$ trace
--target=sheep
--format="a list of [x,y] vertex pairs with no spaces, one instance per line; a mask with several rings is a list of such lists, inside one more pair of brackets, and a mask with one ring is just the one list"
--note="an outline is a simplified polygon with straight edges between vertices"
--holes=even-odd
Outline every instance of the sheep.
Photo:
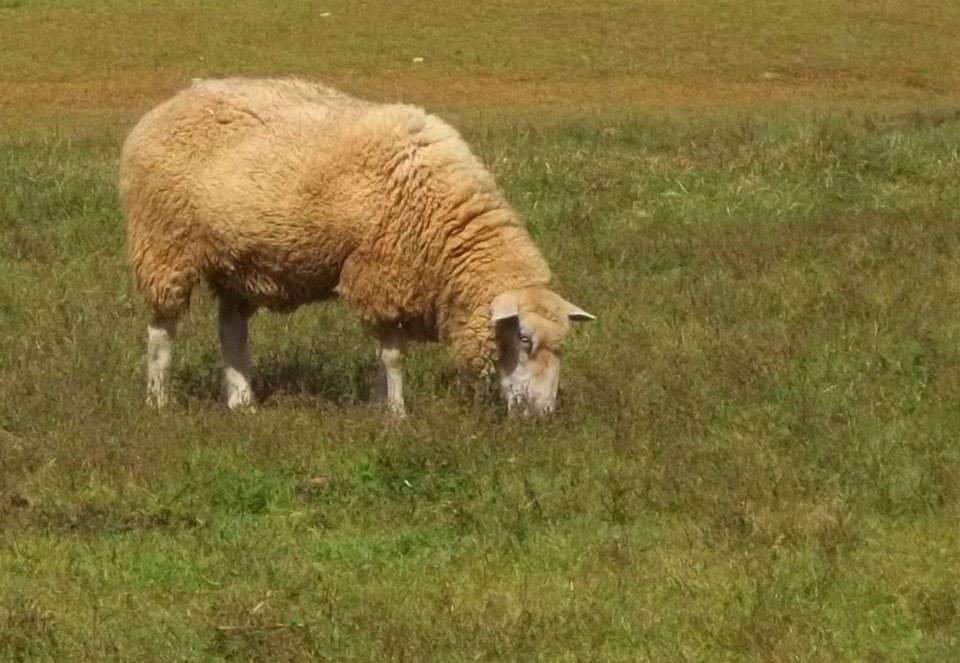
[[416,106],[362,101],[321,84],[294,79],[197,80],[143,116],[125,139],[120,160],[119,193],[127,225],[127,250],[137,288],[151,311],[147,337],[147,402],[161,408],[169,401],[168,375],[177,323],[187,310],[193,286],[205,281],[217,298],[226,401],[230,409],[252,409],[254,402],[248,346],[248,319],[259,307],[280,311],[339,296],[359,318],[365,330],[377,341],[379,389],[392,413],[404,415],[401,362],[410,341],[445,342],[456,363],[480,374],[499,373],[499,385],[509,411],[548,413],[554,408],[559,375],[559,354],[571,322],[595,318],[550,290],[549,266],[488,172],[453,127]]

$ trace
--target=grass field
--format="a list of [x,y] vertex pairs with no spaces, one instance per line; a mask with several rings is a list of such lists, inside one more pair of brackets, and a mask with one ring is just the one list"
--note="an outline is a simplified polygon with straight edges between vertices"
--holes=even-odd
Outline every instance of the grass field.
[[[957,661],[960,650],[960,67],[960,5],[946,0],[767,2],[522,2],[365,2],[0,1],[0,661],[503,661]],[[408,421],[395,422],[365,401],[374,367],[371,344],[337,303],[254,319],[253,350],[263,402],[255,416],[231,416],[220,403],[214,306],[200,292],[176,348],[174,407],[159,414],[142,407],[145,312],[129,280],[115,186],[118,147],[139,114],[193,77],[237,74],[308,75],[375,98],[418,102],[454,121],[499,179],[553,266],[562,292],[600,318],[575,330],[564,360],[559,413],[548,422],[506,420],[494,399],[454,372],[440,347],[418,347],[408,367]]]

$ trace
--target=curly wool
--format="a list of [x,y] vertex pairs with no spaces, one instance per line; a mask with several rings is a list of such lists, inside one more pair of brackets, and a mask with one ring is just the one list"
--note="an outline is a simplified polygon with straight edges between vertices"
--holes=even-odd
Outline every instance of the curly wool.
[[323,85],[294,80],[234,80],[198,81],[143,117],[126,140],[121,157],[120,192],[128,223],[128,249],[137,285],[158,318],[178,318],[186,311],[193,286],[204,280],[220,295],[247,306],[286,310],[339,294],[371,330],[400,326],[413,338],[444,341],[457,361],[481,371],[490,367],[497,351],[488,307],[495,296],[510,289],[547,285],[551,277],[548,266],[491,176],[452,127],[417,107],[360,101]]

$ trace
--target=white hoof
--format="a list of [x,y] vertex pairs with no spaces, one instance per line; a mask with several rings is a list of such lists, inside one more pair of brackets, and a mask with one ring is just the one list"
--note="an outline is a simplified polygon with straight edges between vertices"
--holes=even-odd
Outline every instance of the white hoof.
[[231,411],[252,413],[256,410],[250,390],[238,391],[230,390],[227,396],[227,406]]
[[146,405],[153,409],[159,410],[165,408],[168,403],[168,398],[165,392],[150,392],[146,398]]

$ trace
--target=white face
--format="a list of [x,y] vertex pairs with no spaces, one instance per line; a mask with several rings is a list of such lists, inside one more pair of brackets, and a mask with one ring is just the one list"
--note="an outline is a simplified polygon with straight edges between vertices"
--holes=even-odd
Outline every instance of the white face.
[[558,389],[560,366],[559,352],[570,322],[593,320],[593,316],[546,289],[534,287],[507,291],[496,297],[491,305],[491,320],[495,328],[498,350],[497,366],[501,392],[510,412],[541,415],[549,414],[554,410]]
[[497,363],[501,393],[511,413],[518,411],[524,414],[546,415],[552,412],[555,406],[559,380],[560,361],[557,353],[539,343],[534,332],[519,325],[516,330],[504,330],[501,336],[500,347],[500,357]]

